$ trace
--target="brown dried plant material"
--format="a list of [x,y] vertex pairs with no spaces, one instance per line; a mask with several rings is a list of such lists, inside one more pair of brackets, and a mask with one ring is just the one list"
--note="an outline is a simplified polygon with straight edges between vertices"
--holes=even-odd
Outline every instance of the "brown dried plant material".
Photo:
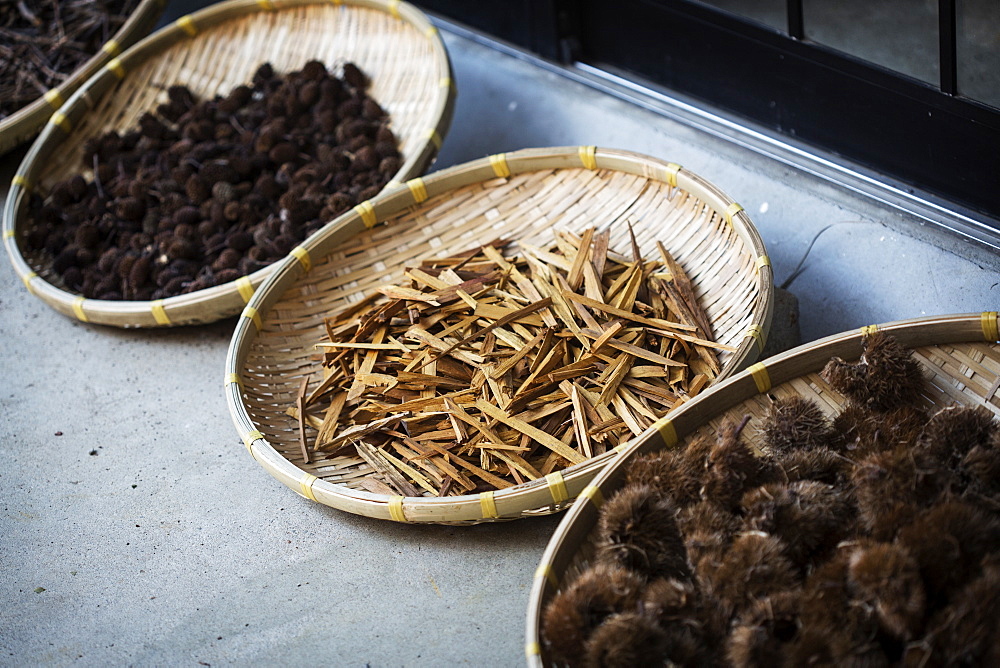
[[579,235],[559,231],[553,246],[541,248],[522,243],[518,257],[500,252],[508,244],[499,240],[454,256],[428,259],[405,270],[402,284],[380,286],[375,294],[326,318],[327,340],[318,345],[323,359],[312,392],[290,411],[309,433],[308,450],[318,458],[358,452],[393,490],[403,494],[457,495],[512,486],[584,461],[630,441],[676,405],[698,394],[718,373],[717,351],[734,349],[708,340],[704,314],[692,315],[690,304],[677,311],[659,297],[667,274],[674,283],[682,273],[677,263],[626,257],[607,248],[607,235],[590,229]]
[[87,0],[4,0],[0,5],[0,120],[38,99],[49,90],[56,87],[94,55],[115,35],[139,4],[139,0],[108,0],[100,3]]

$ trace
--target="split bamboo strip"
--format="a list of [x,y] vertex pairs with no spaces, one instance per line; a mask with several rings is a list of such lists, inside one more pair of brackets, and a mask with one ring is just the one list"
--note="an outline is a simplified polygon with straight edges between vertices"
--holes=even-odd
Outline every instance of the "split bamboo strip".
[[[667,388],[658,393],[639,383],[664,382],[669,389],[695,381],[709,387],[753,361],[770,322],[772,278],[763,245],[744,211],[734,214],[732,227],[721,216],[733,203],[703,178],[636,153],[596,149],[596,170],[582,164],[579,147],[524,150],[502,156],[510,175],[498,179],[489,158],[443,170],[420,180],[421,189],[397,188],[373,200],[378,222],[371,229],[358,211],[345,215],[304,244],[312,263],[307,274],[294,258],[285,259],[247,305],[258,317],[238,320],[228,358],[227,400],[238,430],[263,468],[297,492],[308,473],[310,498],[342,510],[397,521],[466,524],[555,512],[566,507],[600,468],[614,459],[639,425],[652,422],[638,407],[658,415],[684,400]],[[377,364],[365,378],[368,407],[354,416],[369,423],[406,412],[411,416],[385,426],[396,433],[424,429],[419,448],[402,441],[409,452],[432,463],[437,456],[477,484],[472,490],[437,465],[442,482],[391,447],[386,452],[419,471],[446,497],[436,498],[419,485],[420,495],[402,500],[351,447],[331,452],[328,439],[303,462],[296,434],[297,419],[285,413],[297,390],[288,380],[315,369],[318,357],[330,360],[329,369],[313,376],[306,425],[322,424],[325,416],[350,413],[349,407],[323,409],[331,388],[344,381],[371,350],[393,365],[408,354],[400,350],[316,348],[322,340],[349,339],[354,326],[326,325],[330,313],[361,315],[377,307],[369,298],[384,284],[436,292],[440,307],[399,302],[379,312],[382,325],[407,321],[407,330],[420,326],[454,350],[432,349],[406,363],[391,390],[377,374],[392,375]],[[562,269],[534,279],[526,266],[505,260],[501,251],[509,243],[515,255],[523,242],[551,253],[581,242],[592,226],[590,255],[581,270],[580,294],[609,304],[601,292],[621,278],[624,263],[634,262],[626,220],[630,220],[644,263],[645,282],[655,283],[658,238],[687,276],[718,342],[718,372],[695,354],[693,343],[663,337],[641,322],[619,320],[560,296],[571,287]],[[603,371],[624,353],[607,344],[614,339],[661,356],[691,355],[690,369],[669,368],[638,357],[619,385],[631,426],[600,400],[601,393],[578,374],[588,363]],[[643,302],[642,291],[626,280],[619,283],[615,308],[635,307],[638,316],[698,326],[679,317],[656,289]],[[479,413],[476,403],[497,400],[499,410],[578,452],[584,462],[567,466],[567,460],[507,423]],[[502,307],[504,316],[548,297],[553,304],[493,329],[479,341],[459,343],[492,321],[480,306]],[[456,288],[453,281],[485,271],[491,263],[498,268],[497,287],[486,291],[481,282]],[[497,478],[487,508],[477,493],[488,488],[483,475]],[[596,323],[612,332],[602,340],[582,334]],[[389,333],[382,342],[399,341],[412,351],[421,342]],[[453,353],[481,356],[473,373]],[[534,480],[513,454],[543,477]],[[575,435],[585,429],[590,454]],[[714,267],[738,268],[717,278]],[[699,330],[673,330],[703,338]],[[362,337],[378,329],[373,319]],[[480,247],[487,263],[472,257]],[[574,320],[580,336],[567,327]],[[532,373],[532,386],[521,387]]]

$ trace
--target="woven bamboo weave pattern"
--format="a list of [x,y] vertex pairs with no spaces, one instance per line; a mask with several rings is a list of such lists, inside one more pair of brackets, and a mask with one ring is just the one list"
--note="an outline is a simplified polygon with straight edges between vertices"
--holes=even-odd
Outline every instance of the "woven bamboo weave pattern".
[[[746,333],[750,325],[768,327],[770,314],[770,273],[760,274],[754,259],[763,251],[752,225],[727,226],[717,208],[690,192],[632,171],[606,168],[556,167],[564,162],[560,148],[548,159],[541,148],[525,155],[534,160],[533,168],[519,170],[511,153],[512,176],[498,179],[488,158],[424,178],[431,196],[417,206],[409,188],[401,188],[376,202],[379,224],[368,231],[358,218],[342,220],[340,227],[309,241],[312,267],[306,274],[286,263],[251,302],[262,315],[262,330],[245,319],[234,338],[229,363],[244,385],[234,416],[239,427],[244,416],[284,461],[278,478],[297,477],[297,469],[322,479],[313,488],[321,502],[355,511],[350,500],[324,497],[324,491],[367,499],[360,483],[372,470],[354,454],[303,463],[295,420],[284,412],[294,402],[302,376],[316,371],[315,345],[325,337],[324,316],[371,293],[377,286],[399,282],[404,269],[430,257],[443,257],[499,238],[543,245],[552,242],[554,228],[580,232],[591,226],[611,231],[610,248],[629,249],[629,223],[644,256],[653,256],[660,240],[689,275],[711,321],[717,341],[737,348],[737,353],[721,353],[722,378],[739,369],[757,349]],[[501,517],[530,512],[550,512],[562,507],[551,500],[566,488],[547,489],[544,478],[495,493]],[[573,497],[601,463],[615,455],[610,453],[563,471]],[[479,500],[465,502],[466,496],[424,500],[428,507],[462,506],[462,512],[441,511],[441,522],[468,512],[481,520]],[[515,498],[528,490],[532,500]],[[420,501],[407,498],[408,508]]]
[[[773,384],[765,394],[758,391],[752,367],[703,394],[670,416],[679,436],[679,447],[700,436],[713,437],[727,421],[751,416],[741,438],[750,445],[758,448],[763,442],[761,427],[773,401],[796,396],[814,401],[827,416],[834,417],[848,401],[818,374],[833,355],[855,361],[861,353],[862,330],[830,337],[792,350],[757,365]],[[996,332],[983,324],[996,322],[997,313],[987,313],[923,318],[878,326],[911,350],[927,382],[921,401],[928,410],[955,405],[984,406],[1000,419],[1000,343],[995,342]],[[552,665],[541,652],[541,619],[545,607],[562,585],[572,581],[590,565],[595,553],[594,531],[599,517],[595,505],[578,503],[567,513],[545,551],[539,569],[553,577],[534,580],[527,613],[526,640],[531,649],[527,657],[530,666]],[[624,484],[626,470],[636,456],[664,448],[661,438],[650,435],[603,471],[592,482],[606,500]]]
[[[60,126],[49,124],[22,163],[18,175],[20,182],[44,193],[55,183],[75,173],[93,176],[81,163],[85,140],[111,130],[121,131],[135,126],[142,115],[167,100],[168,87],[185,84],[196,96],[207,98],[226,94],[235,86],[249,82],[259,66],[268,61],[278,72],[299,69],[310,60],[319,59],[336,72],[344,62],[353,62],[372,80],[368,93],[387,111],[403,162],[393,181],[400,182],[422,173],[431,162],[450,123],[454,97],[450,68],[444,46],[425,16],[408,4],[376,1],[332,4],[295,0],[265,6],[249,0],[229,0],[178,20],[134,46],[93,77],[62,108],[66,121]],[[162,318],[154,318],[147,303],[88,300],[82,307],[91,322],[124,326],[152,326],[208,322],[238,313],[245,301],[238,286],[232,283],[166,299]],[[62,313],[78,318],[80,312],[71,308],[73,296],[63,291],[46,258],[39,255],[22,255],[17,240],[27,225],[24,200],[27,188],[13,188],[4,211],[4,229],[13,233],[6,243],[16,269],[23,276],[32,271],[38,274],[36,294]],[[259,285],[273,267],[265,267],[250,276],[253,286]]]

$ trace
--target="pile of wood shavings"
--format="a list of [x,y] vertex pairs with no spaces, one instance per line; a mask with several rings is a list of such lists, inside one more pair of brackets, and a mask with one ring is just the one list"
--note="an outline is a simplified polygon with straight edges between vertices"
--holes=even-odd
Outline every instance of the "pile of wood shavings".
[[296,405],[287,412],[299,420],[303,460],[357,453],[379,474],[361,483],[376,493],[446,496],[501,489],[532,480],[606,452],[641,433],[674,406],[700,393],[720,372],[716,351],[734,349],[711,341],[711,327],[683,270],[661,245],[658,260],[643,260],[633,237],[631,258],[608,249],[610,233],[588,229],[580,235],[558,231],[553,247],[545,249],[521,243],[519,257],[504,257],[501,240],[451,257],[429,259],[405,270],[406,285],[388,285],[327,319],[321,378],[310,392],[310,377],[304,378]]

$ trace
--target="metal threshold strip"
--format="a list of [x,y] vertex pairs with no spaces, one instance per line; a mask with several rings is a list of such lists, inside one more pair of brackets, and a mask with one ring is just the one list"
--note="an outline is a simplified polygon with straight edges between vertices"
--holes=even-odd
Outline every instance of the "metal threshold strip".
[[566,66],[552,62],[434,15],[433,20],[442,30],[514,57],[603,93],[766,157],[913,217],[922,222],[989,250],[1000,251],[1000,233],[987,222],[988,218],[954,205],[936,201],[930,196],[917,191],[913,192],[878,176],[865,173],[855,165],[821,155],[813,149],[793,145],[787,140],[725,117],[648,85],[582,62]]

